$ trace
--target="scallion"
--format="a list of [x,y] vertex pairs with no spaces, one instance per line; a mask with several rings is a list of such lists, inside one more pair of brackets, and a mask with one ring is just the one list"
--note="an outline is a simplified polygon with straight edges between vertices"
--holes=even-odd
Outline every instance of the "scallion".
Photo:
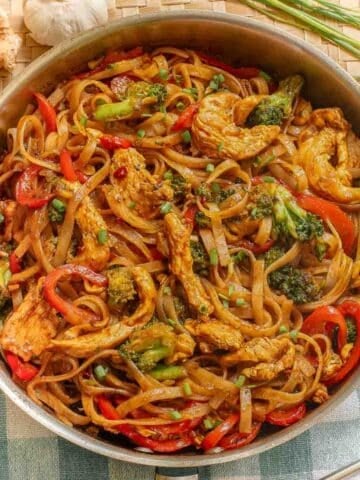
[[210,260],[210,264],[213,266],[219,265],[218,264],[218,253],[216,248],[212,248],[209,253]]
[[161,204],[160,209],[160,213],[164,215],[168,213],[172,210],[172,204],[169,202],[165,202]]

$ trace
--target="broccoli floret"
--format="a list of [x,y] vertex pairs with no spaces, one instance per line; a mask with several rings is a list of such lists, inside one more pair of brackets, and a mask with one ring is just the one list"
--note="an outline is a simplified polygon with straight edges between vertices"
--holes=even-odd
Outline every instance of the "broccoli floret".
[[174,192],[175,201],[176,200],[183,200],[188,192],[189,190],[189,186],[183,176],[179,174],[174,174],[172,177],[170,185]]
[[203,212],[199,211],[197,211],[195,215],[195,221],[196,223],[199,227],[204,228],[208,227],[211,223],[211,222],[210,218],[206,216]]
[[347,317],[347,315],[345,318],[347,326],[348,331],[347,336],[347,343],[354,343],[356,339],[357,335],[357,328],[355,323],[351,317]]
[[273,263],[282,257],[285,253],[284,249],[278,246],[274,246],[265,253],[263,257],[265,262],[265,268],[266,268]]
[[167,95],[167,91],[165,85],[159,83],[155,83],[155,84],[150,85],[147,92],[147,96],[154,97],[156,97],[157,101],[159,105],[164,103],[166,99]]
[[125,358],[132,360],[138,367],[141,371],[146,372],[153,369],[160,361],[169,357],[174,353],[176,341],[176,335],[171,327],[162,323],[155,321],[134,332],[126,342],[119,347],[119,353]]
[[193,270],[197,273],[205,272],[209,266],[209,257],[202,243],[203,242],[198,241],[190,240],[190,247],[193,260]]
[[124,304],[136,297],[136,292],[133,279],[129,271],[126,268],[117,266],[112,268],[107,271],[108,283],[108,303],[111,308],[116,309],[121,309]]
[[273,202],[271,196],[265,193],[261,193],[256,200],[255,206],[252,208],[250,214],[251,218],[256,219],[261,219],[265,217],[273,215],[272,214],[273,206]]
[[[297,268],[291,265],[285,265],[285,266],[269,274],[269,283],[270,287],[281,292],[288,298],[292,300],[297,304],[301,304],[310,302],[316,299],[319,294],[319,287],[314,281],[312,275]],[[265,253],[264,258],[266,268],[284,255],[285,251],[280,246],[275,246]]]
[[247,126],[252,127],[256,125],[280,125],[291,113],[292,105],[295,98],[299,94],[304,82],[303,78],[299,75],[295,75],[287,78],[280,82],[278,90],[273,94],[267,97],[260,102],[250,114],[247,120]]
[[218,183],[215,182],[211,184],[201,183],[198,188],[194,191],[197,196],[203,197],[207,200],[205,201],[214,202],[218,204],[221,203],[235,193],[235,189],[230,188],[226,189],[222,188]]
[[297,240],[302,241],[307,241],[323,235],[324,231],[323,223],[319,218],[312,214],[307,212],[300,207],[293,196],[285,187],[278,185],[275,194],[273,202],[273,212],[275,223],[275,230],[278,236],[283,236],[292,237]]
[[310,302],[318,298],[319,292],[319,288],[312,278],[311,274],[302,271],[290,265],[287,265],[269,274],[269,281],[270,287],[281,292],[288,298],[294,301],[295,304],[301,304]]

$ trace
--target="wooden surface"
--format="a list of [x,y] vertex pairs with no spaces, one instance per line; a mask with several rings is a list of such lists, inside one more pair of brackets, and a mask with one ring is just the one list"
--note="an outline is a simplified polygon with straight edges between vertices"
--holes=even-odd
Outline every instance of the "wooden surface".
[[[267,23],[276,24],[275,22],[234,0],[228,1],[214,0],[110,0],[113,6],[110,11],[110,17],[114,18],[149,13],[154,13],[160,10],[194,10],[199,9],[220,12],[227,12],[234,15],[240,15],[258,19]],[[23,21],[23,0],[0,0],[0,5],[9,13],[13,29],[22,37],[23,43],[17,58],[17,64],[12,76],[20,75],[25,66],[47,50],[35,42],[26,28]],[[324,41],[316,34],[279,23],[279,28],[290,32],[312,43],[334,59],[353,76],[360,77],[360,62],[351,55],[335,46]],[[331,22],[346,33],[360,40],[360,32],[351,27],[341,25]],[[360,0],[332,0],[348,7],[360,7]],[[11,75],[0,71],[0,92],[11,79]],[[80,5],[83,0],[78,0]]]

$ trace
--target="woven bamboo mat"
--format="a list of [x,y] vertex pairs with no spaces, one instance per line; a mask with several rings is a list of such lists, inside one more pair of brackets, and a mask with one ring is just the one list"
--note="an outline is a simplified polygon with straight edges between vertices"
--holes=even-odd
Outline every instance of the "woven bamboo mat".
[[[360,61],[356,59],[350,54],[341,50],[337,47],[324,41],[317,35],[300,29],[275,22],[234,0],[228,1],[218,0],[112,0],[113,7],[110,11],[110,18],[124,17],[161,11],[178,10],[194,10],[199,9],[220,12],[225,12],[235,15],[240,15],[257,19],[267,23],[275,24],[280,28],[296,35],[315,45],[335,60],[352,75],[360,78]],[[21,35],[23,43],[17,58],[17,63],[12,76],[0,70],[0,92],[9,82],[13,76],[19,75],[28,64],[44,52],[46,48],[39,45],[34,41],[25,26],[23,20],[23,0],[0,0],[0,5],[9,13],[12,26],[15,32]],[[360,32],[350,27],[332,23],[348,34],[360,39]],[[334,0],[335,2],[348,7],[360,7],[360,0]],[[83,0],[78,0],[80,5]]]

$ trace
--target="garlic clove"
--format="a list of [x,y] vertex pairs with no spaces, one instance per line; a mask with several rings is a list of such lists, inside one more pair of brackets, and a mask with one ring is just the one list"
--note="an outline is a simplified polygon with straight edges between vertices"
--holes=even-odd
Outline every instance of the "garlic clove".
[[30,31],[33,38],[40,44],[53,46],[84,31],[106,23],[108,19],[107,0],[82,0],[79,6],[79,0],[26,0],[24,4],[24,20],[27,27]]

